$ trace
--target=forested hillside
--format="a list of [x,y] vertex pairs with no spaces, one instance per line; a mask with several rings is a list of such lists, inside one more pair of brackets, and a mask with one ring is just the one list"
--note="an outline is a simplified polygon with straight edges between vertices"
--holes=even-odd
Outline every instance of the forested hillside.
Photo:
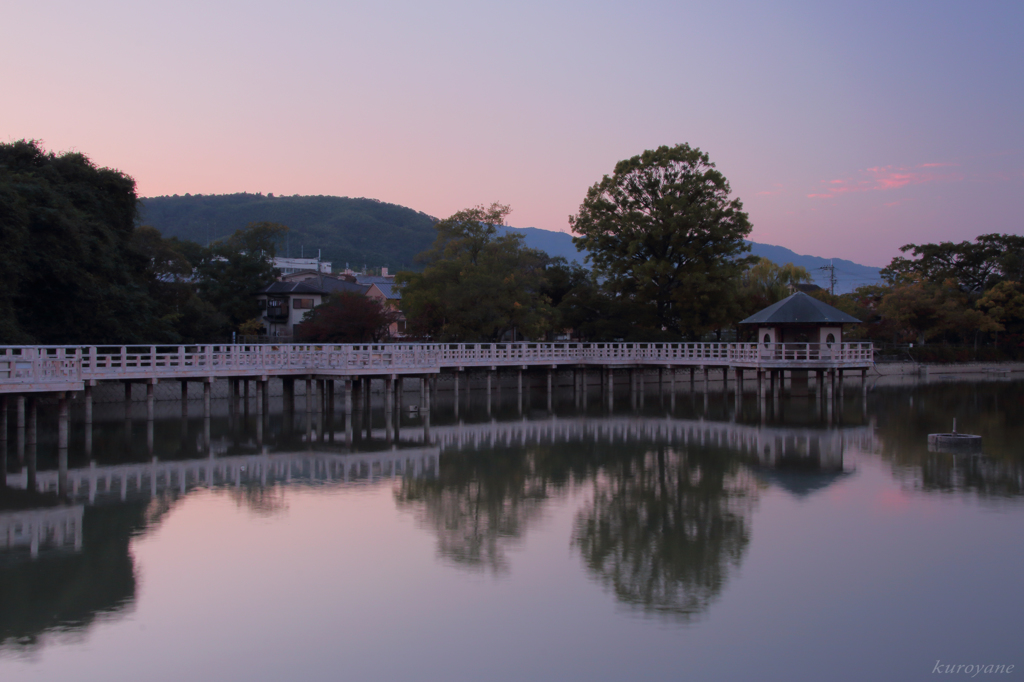
[[[430,216],[412,209],[371,199],[357,199],[328,196],[279,196],[243,193],[230,195],[195,195],[154,197],[142,200],[141,223],[155,227],[166,237],[179,237],[203,244],[226,237],[251,222],[268,221],[287,225],[290,229],[287,239],[279,245],[279,255],[315,255],[320,248],[323,258],[340,270],[347,262],[354,268],[388,266],[393,273],[403,269],[420,270],[423,266],[414,261],[416,255],[428,249],[436,236]],[[528,246],[581,263],[584,257],[573,246],[571,234],[533,228],[510,228],[506,231],[522,234]],[[826,258],[800,255],[782,247],[750,242],[752,253],[780,264],[791,263],[807,268],[818,285],[829,287],[829,273],[819,268],[830,263]],[[847,293],[859,286],[879,281],[878,268],[835,259],[836,293]]]
[[344,268],[346,261],[354,268],[387,266],[393,271],[418,267],[414,261],[415,256],[428,248],[436,237],[431,216],[408,208],[371,199],[324,196],[279,196],[243,193],[228,195],[196,195],[152,197],[141,200],[139,223],[157,228],[164,236],[190,240],[203,244],[225,237],[253,222],[266,221],[287,225],[291,230],[279,245],[278,254],[296,257],[300,255],[313,256],[321,249],[323,259],[333,262],[336,269]]

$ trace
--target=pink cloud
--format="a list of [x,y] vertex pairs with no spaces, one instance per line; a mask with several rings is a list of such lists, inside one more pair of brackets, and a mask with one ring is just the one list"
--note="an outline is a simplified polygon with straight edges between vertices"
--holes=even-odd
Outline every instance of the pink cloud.
[[963,179],[961,175],[952,173],[939,173],[923,169],[929,169],[957,165],[950,163],[930,163],[917,165],[914,169],[904,167],[884,166],[871,167],[861,171],[859,179],[840,179],[821,181],[824,186],[822,192],[808,194],[807,198],[833,198],[844,194],[875,191],[885,191],[897,189],[910,185],[955,181]]

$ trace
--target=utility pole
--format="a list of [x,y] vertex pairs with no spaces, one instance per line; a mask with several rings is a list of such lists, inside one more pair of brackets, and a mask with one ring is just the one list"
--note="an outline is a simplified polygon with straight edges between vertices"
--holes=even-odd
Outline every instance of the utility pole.
[[826,266],[822,266],[817,269],[829,272],[830,291],[833,296],[835,295],[836,276],[835,274],[834,259],[830,259],[830,264]]

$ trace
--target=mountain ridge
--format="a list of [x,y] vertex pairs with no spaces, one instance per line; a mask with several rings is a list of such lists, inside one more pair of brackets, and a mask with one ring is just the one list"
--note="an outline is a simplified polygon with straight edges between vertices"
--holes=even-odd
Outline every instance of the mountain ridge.
[[[264,220],[289,225],[290,232],[280,247],[280,255],[313,255],[318,249],[324,260],[332,261],[337,270],[346,265],[355,268],[388,266],[392,271],[421,268],[414,258],[434,241],[433,224],[436,218],[410,208],[373,199],[314,195],[309,196],[237,193],[228,195],[174,195],[140,199],[139,223],[155,227],[165,236],[205,243],[226,237],[251,222]],[[528,246],[583,264],[583,255],[576,250],[569,233],[530,227],[505,227],[506,231],[523,235]],[[828,273],[820,268],[830,264],[830,259],[796,253],[784,247],[749,241],[752,253],[780,264],[792,263],[806,268],[819,286],[828,287]],[[861,265],[845,259],[834,259],[837,293],[845,293],[859,286],[878,281],[878,268]]]

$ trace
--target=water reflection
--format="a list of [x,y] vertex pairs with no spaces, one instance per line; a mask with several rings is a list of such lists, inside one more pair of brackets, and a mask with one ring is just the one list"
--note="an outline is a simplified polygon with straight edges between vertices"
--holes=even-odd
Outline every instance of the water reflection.
[[[59,542],[32,561],[28,549],[16,547],[0,553],[0,650],[30,651],[41,645],[44,633],[54,633],[63,637],[76,637],[97,619],[130,610],[136,596],[136,579],[133,559],[129,550],[132,537],[158,522],[169,506],[158,501],[103,507],[72,507],[70,512],[81,515],[80,538],[71,547]],[[62,514],[68,510],[58,508],[37,513]]]
[[[884,388],[876,392],[874,405],[880,454],[891,463],[893,475],[911,489],[927,492],[966,492],[984,499],[1019,497],[1024,491],[1024,448],[1024,391],[1021,382],[990,382],[981,384],[947,383]],[[927,449],[927,433],[948,432],[955,417],[959,432],[980,435],[983,440],[983,454],[979,456],[932,452]]]
[[724,587],[731,571],[738,567],[750,540],[750,516],[757,497],[757,485],[750,473],[742,468],[734,450],[698,446],[684,450],[660,446],[609,461],[593,479],[592,498],[577,515],[572,543],[581,554],[589,572],[624,603],[647,611],[667,613],[687,618],[703,612]]
[[[78,634],[99,618],[128,611],[136,598],[136,571],[130,551],[131,537],[144,533],[194,490],[216,490],[259,516],[279,516],[288,510],[288,487],[363,485],[390,481],[396,508],[413,516],[434,537],[436,556],[447,566],[504,578],[515,570],[515,549],[522,546],[556,503],[574,500],[572,531],[564,538],[585,573],[630,611],[687,621],[706,613],[735,577],[752,542],[752,518],[768,486],[804,501],[856,474],[854,453],[876,453],[890,463],[895,477],[924,492],[966,491],[984,497],[1019,497],[1024,483],[1019,446],[1024,433],[1024,408],[1017,385],[902,387],[872,391],[866,416],[859,405],[824,416],[816,402],[797,397],[767,411],[755,401],[691,394],[690,399],[641,401],[637,409],[608,415],[598,399],[534,413],[525,418],[499,399],[475,424],[454,415],[454,406],[437,399],[433,413],[364,409],[351,419],[336,419],[314,412],[274,413],[252,418],[235,411],[206,420],[165,419],[134,429],[120,419],[97,423],[93,450],[73,453],[76,465],[68,471],[70,506],[0,516],[0,646],[23,650],[37,646],[45,632]],[[954,416],[963,428],[986,438],[985,457],[967,458],[926,451],[926,434],[943,428]],[[56,489],[57,471],[38,471],[40,489]]]

